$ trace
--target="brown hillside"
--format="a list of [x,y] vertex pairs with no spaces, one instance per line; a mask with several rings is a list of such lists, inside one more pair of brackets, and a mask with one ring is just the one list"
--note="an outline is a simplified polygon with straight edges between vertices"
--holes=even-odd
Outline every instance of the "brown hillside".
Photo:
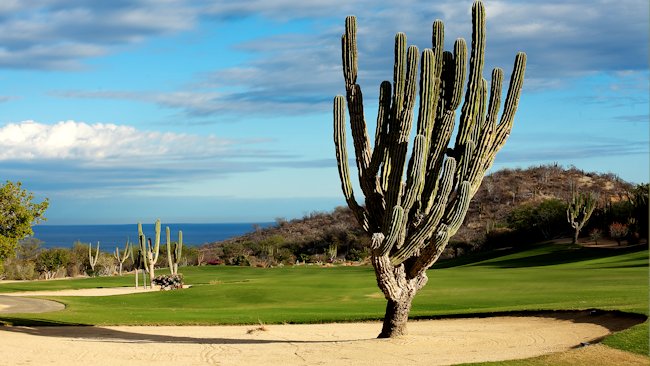
[[[588,173],[573,167],[566,169],[556,165],[547,165],[523,169],[505,169],[486,176],[482,185],[472,201],[463,226],[451,241],[475,244],[482,242],[488,227],[504,221],[510,211],[518,205],[553,198],[565,201],[571,197],[571,184],[575,185],[579,191],[597,193],[601,205],[607,202],[615,202],[626,198],[627,192],[634,186],[622,180],[613,174]],[[339,206],[332,213],[314,213],[302,218],[289,221],[278,220],[277,225],[227,240],[210,244],[208,248],[218,251],[225,246],[240,245],[251,247],[251,244],[264,245],[272,245],[290,248],[293,253],[324,254],[330,244],[335,243],[344,251],[339,250],[339,255],[345,255],[350,247],[361,248],[368,239],[357,223],[350,210]]]
[[471,202],[464,224],[452,240],[456,241],[475,242],[483,237],[488,226],[501,222],[505,219],[512,208],[524,203],[538,202],[548,199],[556,199],[567,201],[571,196],[571,185],[575,185],[579,192],[591,192],[598,195],[600,207],[609,202],[617,202],[626,198],[629,191],[633,185],[610,173],[604,174],[585,172],[574,167],[565,169],[557,165],[544,165],[525,169],[503,169],[485,177],[481,186]]

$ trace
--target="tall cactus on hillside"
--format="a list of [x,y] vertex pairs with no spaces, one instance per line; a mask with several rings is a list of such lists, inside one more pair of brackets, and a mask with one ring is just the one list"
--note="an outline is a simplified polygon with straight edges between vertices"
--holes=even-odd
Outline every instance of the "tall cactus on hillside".
[[580,230],[582,229],[595,209],[597,204],[597,197],[590,192],[586,194],[582,193],[578,193],[575,187],[572,187],[572,199],[568,202],[567,213],[567,220],[574,230],[573,244],[577,243]]
[[160,220],[156,220],[155,227],[154,244],[152,244],[151,238],[146,238],[143,232],[141,223],[138,223],[138,233],[140,248],[143,258],[143,267],[148,272],[150,283],[152,282],[155,276],[155,266],[159,257],[160,237],[160,231],[161,227]]
[[168,262],[171,274],[174,275],[178,274],[178,264],[180,260],[182,252],[183,240],[183,236],[182,231],[179,231],[178,236],[178,242],[174,244],[172,249],[172,244],[170,238],[170,231],[169,227],[166,227],[166,242],[167,248]]
[[[476,1],[472,8],[472,48],[469,60],[469,74],[466,75],[467,49],[464,39],[456,39],[453,52],[443,50],[445,29],[441,20],[433,23],[432,48],[424,50],[420,59],[417,46],[408,47],[404,33],[396,34],[393,84],[384,80],[379,89],[379,106],[373,150],[367,135],[361,88],[356,82],[357,70],[356,17],[346,17],[345,32],[342,37],[342,57],[346,96],[334,97],[334,138],[339,173],[345,198],[360,224],[371,237],[371,257],[378,284],[388,302],[382,330],[379,337],[391,337],[404,334],[412,300],[418,290],[424,286],[428,279],[425,271],[434,264],[463,221],[471,199],[478,189],[485,173],[491,166],[497,152],[504,144],[511,130],[523,82],[526,60],[525,53],[517,53],[502,115],[499,119],[503,70],[494,68],[489,91],[487,81],[482,77],[485,45],[485,11],[482,2]],[[365,198],[365,205],[359,204],[354,196],[348,163],[345,120],[346,99],[350,121],[360,186]],[[414,106],[418,96],[419,104],[413,148],[407,164],[407,150],[414,117]],[[454,130],[456,110],[460,106],[466,77],[467,81],[458,130],[453,147],[448,147]],[[420,65],[419,96],[417,78],[419,61]]]

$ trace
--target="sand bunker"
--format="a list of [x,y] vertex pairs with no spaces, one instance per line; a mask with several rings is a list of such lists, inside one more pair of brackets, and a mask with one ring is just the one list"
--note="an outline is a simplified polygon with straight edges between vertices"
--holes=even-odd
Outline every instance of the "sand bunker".
[[[414,321],[409,323],[409,335],[394,339],[375,339],[382,325],[377,322],[304,325],[229,326],[120,326],[100,327],[66,326],[38,327],[0,326],[0,365],[33,364],[138,365],[353,365],[407,364],[412,365],[447,365],[461,363],[527,358],[571,349],[644,321],[619,314],[583,311],[579,312],[541,313],[536,316],[504,316]],[[0,313],[24,312],[26,301],[37,310],[50,311],[62,309],[64,305],[51,301],[28,298],[22,296],[105,296],[144,292],[146,290],[130,287],[17,293],[0,295]]]
[[34,327],[0,327],[0,343],[1,365],[27,364],[142,365],[360,365],[397,364],[422,365],[445,365],[468,362],[490,361],[532,357],[548,353],[564,351],[607,335],[612,331],[624,328],[640,321],[606,314],[598,315],[583,312],[556,316],[471,318],[415,321],[409,323],[409,335],[395,339],[375,339],[382,325],[378,322],[306,325],[266,325],[264,330],[258,330],[258,326],[188,326]]
[[36,296],[110,296],[155,291],[160,291],[160,286],[154,286],[153,288],[149,287],[145,289],[142,287],[137,288],[133,287],[122,287],[100,288],[76,289],[63,290],[45,291],[37,291],[17,292],[5,293],[2,295],[11,296],[27,297]]

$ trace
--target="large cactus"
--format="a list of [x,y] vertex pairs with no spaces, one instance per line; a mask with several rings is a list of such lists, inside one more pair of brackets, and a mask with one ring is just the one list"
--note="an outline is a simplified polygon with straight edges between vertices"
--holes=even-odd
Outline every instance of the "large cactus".
[[178,236],[178,242],[172,245],[170,238],[170,231],[169,227],[166,227],[166,242],[167,248],[168,262],[171,274],[174,275],[178,274],[178,264],[180,260],[182,252],[183,240],[183,236],[182,231],[179,231]]
[[154,244],[152,244],[151,238],[146,238],[143,232],[141,223],[138,223],[138,233],[140,248],[140,250],[143,256],[143,266],[149,275],[150,285],[155,277],[155,266],[158,260],[160,244],[160,231],[161,227],[160,220],[156,220],[155,225],[155,233]]
[[568,202],[567,213],[567,220],[574,230],[573,244],[577,243],[580,231],[589,219],[596,207],[597,203],[597,197],[590,192],[588,193],[578,193],[574,185],[572,188],[572,199]]
[[[339,173],[345,198],[360,224],[371,237],[371,256],[378,284],[388,302],[381,337],[391,337],[404,334],[413,296],[427,283],[426,270],[438,259],[452,235],[456,233],[463,221],[471,199],[478,189],[485,173],[491,166],[497,152],[504,144],[511,130],[523,82],[526,59],[525,53],[517,53],[502,115],[499,120],[503,71],[498,68],[493,69],[489,93],[487,81],[482,77],[485,45],[485,13],[483,4],[477,0],[472,7],[472,48],[469,61],[469,72],[466,76],[467,48],[464,39],[456,39],[453,52],[443,51],[444,39],[443,23],[438,20],[433,23],[432,48],[423,50],[421,58],[416,46],[407,47],[406,36],[402,33],[396,34],[393,83],[384,80],[379,89],[379,106],[373,150],[367,135],[361,88],[356,82],[357,68],[356,17],[346,17],[345,32],[342,37],[342,57],[346,96],[336,96],[334,100],[334,138]],[[360,185],[366,204],[359,204],[354,196],[348,164],[345,119],[346,99],[350,121]],[[407,152],[414,116],[414,106],[419,96],[419,105],[413,147],[407,164]],[[449,146],[466,77],[467,81],[459,121],[458,130],[453,147]],[[420,70],[419,91],[418,95],[418,62]]]

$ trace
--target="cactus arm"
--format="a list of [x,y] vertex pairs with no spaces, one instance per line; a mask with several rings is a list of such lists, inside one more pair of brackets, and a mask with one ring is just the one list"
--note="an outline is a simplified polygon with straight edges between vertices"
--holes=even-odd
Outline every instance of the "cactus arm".
[[124,261],[126,261],[131,255],[132,257],[132,251],[129,251],[130,246],[129,244],[129,240],[127,240],[125,244],[124,253]]
[[433,265],[445,248],[448,243],[448,239],[454,235],[461,226],[467,212],[471,198],[471,184],[466,181],[461,183],[459,191],[448,207],[447,211],[438,228],[436,237],[432,239],[428,245],[424,247],[416,258],[413,264],[408,268],[409,276],[415,277]]
[[383,161],[380,180],[382,191],[387,192],[386,207],[393,207],[396,200],[395,192],[389,192],[389,186],[395,183],[391,181],[395,171],[396,167],[393,162],[395,145],[399,138],[399,128],[398,119],[401,114],[401,110],[404,105],[404,92],[406,81],[406,70],[407,56],[406,35],[403,33],[397,33],[395,37],[394,56],[393,91],[390,115],[388,119],[389,131],[388,141],[389,147]]
[[182,254],[183,242],[183,235],[182,231],[179,231],[178,236],[178,241],[177,245],[175,249],[175,253],[176,261],[177,263],[180,259]]
[[175,248],[175,257],[174,270],[174,274],[178,274],[178,264],[180,260],[182,254],[183,240],[183,235],[182,231],[179,231],[178,236],[178,242]]
[[402,203],[404,210],[407,214],[420,195],[423,187],[426,163],[427,149],[426,137],[422,135],[417,135],[414,140],[413,152],[412,154],[407,173],[407,179],[403,202]]
[[[474,2],[472,9],[472,23],[473,27],[472,36],[472,50],[470,58],[469,78],[464,102],[462,107],[459,128],[454,149],[456,152],[460,149],[470,140],[474,125],[476,113],[478,112],[479,103],[477,103],[480,97],[482,82],[482,74],[484,63],[485,39],[485,10],[482,2]],[[461,165],[463,161],[458,161]]]
[[[367,176],[376,179],[381,164],[384,159],[388,142],[388,126],[390,114],[391,92],[391,85],[389,81],[384,81],[380,84],[378,110],[375,137],[375,147],[373,151]],[[378,191],[381,192],[381,185],[376,183]]]
[[388,231],[388,234],[381,244],[377,251],[375,255],[378,256],[384,256],[388,254],[396,243],[397,243],[400,233],[403,229],[403,223],[405,223],[404,217],[405,217],[403,208],[399,206],[395,206],[392,211],[390,223],[392,224]]
[[349,167],[346,143],[345,122],[345,101],[342,95],[334,97],[334,141],[336,149],[336,156],[338,169],[343,193],[348,205],[352,210],[362,227],[367,231],[370,229],[369,219],[366,210],[357,203],[354,197],[352,185],[350,178]]
[[466,76],[467,52],[467,46],[464,39],[460,38],[454,42],[454,53],[445,52],[443,59],[443,64],[438,66],[442,69],[440,92],[441,96],[438,103],[439,112],[437,114],[432,137],[430,143],[428,165],[423,194],[422,204],[425,214],[430,212],[433,202],[429,197],[434,197],[438,188],[437,183],[447,147],[451,138],[455,123],[456,110],[460,104],[462,97],[463,84]]
[[[408,48],[406,60],[406,71],[404,80],[403,95],[395,98],[403,104],[398,110],[395,121],[396,130],[394,132],[392,144],[388,151],[391,168],[386,195],[386,207],[394,207],[402,204],[401,202],[403,190],[402,180],[408,147],[409,136],[412,125],[413,113],[413,109],[416,97],[417,76],[419,56],[419,51],[414,45]],[[390,216],[386,215],[384,218],[383,231],[386,232],[392,225]]]
[[456,164],[454,158],[447,158],[445,161],[444,172],[440,179],[441,182],[439,184],[441,188],[436,196],[433,208],[425,218],[410,235],[406,238],[404,246],[402,247],[391,256],[391,261],[393,265],[398,265],[417,253],[423,246],[425,242],[433,233],[438,224],[443,217],[449,196],[452,189],[453,179]]
[[166,240],[167,256],[168,264],[171,274],[174,274],[173,269],[173,264],[174,262],[172,258],[172,252],[170,235],[170,231],[169,227],[166,227]]
[[153,250],[154,251],[153,256],[152,267],[156,264],[158,259],[159,253],[160,242],[161,228],[160,220],[158,219],[155,224],[155,244]]
[[489,156],[483,171],[487,171],[490,167],[497,153],[505,143],[506,140],[509,136],[513,123],[515,114],[523,85],[527,57],[525,53],[519,52],[516,56],[504,107],[504,109],[499,123],[497,126],[495,140],[490,150]]

